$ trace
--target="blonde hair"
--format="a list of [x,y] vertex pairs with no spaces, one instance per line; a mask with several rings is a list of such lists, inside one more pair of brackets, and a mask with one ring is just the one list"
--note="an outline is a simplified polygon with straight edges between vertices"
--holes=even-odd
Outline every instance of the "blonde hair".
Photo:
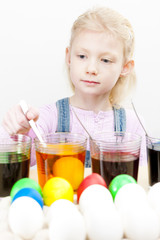
[[[133,57],[134,47],[135,38],[134,37],[134,33],[131,25],[127,19],[117,12],[111,9],[107,8],[95,8],[91,10],[90,10],[79,16],[77,20],[74,23],[71,30],[70,47],[72,46],[72,43],[76,35],[80,32],[85,29],[101,32],[109,32],[114,36],[121,40],[124,46],[124,64]],[[110,96],[110,102],[113,104],[118,104],[124,100],[132,91],[135,87],[136,83],[136,77],[135,72],[133,69],[132,71],[129,75],[125,76],[120,76],[117,82],[111,91]],[[71,82],[73,90],[75,88],[74,87],[72,83]]]

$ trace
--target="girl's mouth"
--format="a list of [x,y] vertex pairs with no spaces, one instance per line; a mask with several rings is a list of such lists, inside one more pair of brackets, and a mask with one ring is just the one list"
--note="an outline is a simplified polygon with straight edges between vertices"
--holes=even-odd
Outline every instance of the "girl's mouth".
[[96,81],[84,80],[80,80],[83,82],[87,84],[92,84],[92,85],[96,84],[100,84],[100,83]]

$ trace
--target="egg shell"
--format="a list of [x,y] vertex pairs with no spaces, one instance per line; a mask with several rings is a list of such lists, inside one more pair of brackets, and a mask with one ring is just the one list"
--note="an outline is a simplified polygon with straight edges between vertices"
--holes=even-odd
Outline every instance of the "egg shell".
[[121,174],[117,176],[111,181],[111,182],[109,186],[109,191],[110,191],[113,198],[114,200],[115,198],[115,197],[120,188],[125,185],[131,183],[137,183],[135,179],[131,176],[127,174]]
[[90,208],[92,208],[93,209],[97,207],[98,204],[102,204],[103,203],[107,205],[108,207],[112,207],[113,205],[113,199],[111,195],[111,194],[107,188],[103,186],[98,184],[93,184],[95,185],[91,185],[84,190],[81,195],[79,201],[79,207],[82,213],[83,212],[87,209]]
[[11,205],[9,209],[8,218],[9,225],[12,232],[16,234],[25,239],[32,239],[37,232],[38,231],[42,228],[44,221],[44,216],[43,211],[39,204],[38,205],[37,201],[32,198],[24,196],[16,199],[15,200]]
[[11,197],[9,196],[5,197],[0,199],[0,209],[8,209],[11,203]]
[[54,178],[50,178],[45,184],[43,188],[43,196],[44,204],[48,206],[49,206],[55,201],[59,199],[66,199],[71,201],[73,203],[74,193],[73,189],[71,185],[66,179],[58,177],[52,177]]
[[160,218],[160,182],[159,182],[155,184],[151,187],[150,188],[148,192],[148,201],[150,205],[153,209],[157,211],[157,213],[159,216]]
[[47,228],[43,229],[42,229],[38,231],[33,239],[34,240],[49,240],[49,229],[45,229]]
[[75,204],[70,201],[66,199],[59,199],[52,203],[52,204],[48,209],[46,213],[46,218],[48,225],[50,224],[53,216],[56,217],[54,216],[60,217],[58,216],[63,216],[65,213],[65,215],[72,214],[72,211],[77,211],[77,208]]
[[[4,219],[0,221],[0,232],[9,231],[10,231],[8,223],[7,219],[8,220],[7,216],[8,218],[8,212],[5,214],[7,214],[5,218]],[[1,215],[1,211],[0,213]],[[3,217],[4,217],[4,216],[3,215]],[[1,239],[1,238],[0,237],[0,239]]]
[[158,217],[156,213],[150,206],[145,204],[146,205],[137,205],[136,208],[132,207],[128,209],[128,210],[125,214],[123,219],[123,223],[124,231],[126,238],[133,240],[154,240],[158,239],[159,233],[159,222]]
[[19,190],[14,196],[12,200],[12,204],[17,198],[24,196],[27,196],[32,198],[37,201],[37,202],[41,207],[42,209],[43,207],[43,200],[40,194],[35,189],[29,188],[23,188]]
[[104,203],[99,205],[97,202],[97,207],[94,209],[89,208],[84,212],[83,213],[85,221],[87,234],[89,240],[99,240],[97,239],[104,240],[109,239],[114,240],[118,240],[122,239],[123,235],[123,227],[121,221],[121,219],[114,205],[110,208],[103,202]]
[[19,180],[13,185],[13,186],[10,193],[11,198],[12,200],[14,196],[20,189],[25,188],[32,188],[39,192],[39,194],[40,194],[42,198],[43,194],[42,196],[42,190],[40,186],[35,180],[28,178],[23,178]]
[[107,188],[106,182],[105,181],[102,176],[96,173],[93,173],[89,175],[85,178],[84,178],[79,187],[77,191],[77,202],[79,202],[79,199],[83,191],[89,186],[95,184],[99,184]]
[[8,214],[8,209],[0,209],[0,225],[3,221],[7,220]]
[[84,166],[83,162],[79,159],[74,157],[68,156],[69,157],[65,156],[67,157],[62,157],[56,160],[53,166],[52,173],[53,171],[53,176],[58,177],[60,177],[66,179],[72,186],[74,191],[76,191],[78,188],[84,177]]
[[145,191],[140,185],[133,183],[129,183],[120,188],[116,195],[115,200],[114,202],[116,207],[119,211],[123,213],[124,212],[128,210],[129,208],[133,208],[137,206],[138,205],[148,205],[147,196],[146,192]]
[[22,238],[21,238],[18,236],[17,236],[14,234],[8,231],[3,231],[5,232],[0,232],[0,239],[3,240],[22,240]]
[[78,210],[76,206],[71,202],[67,200],[63,199],[62,199],[55,201],[50,207],[51,210],[49,218],[49,239],[68,240],[85,240],[86,238],[86,230],[83,216],[82,215]]

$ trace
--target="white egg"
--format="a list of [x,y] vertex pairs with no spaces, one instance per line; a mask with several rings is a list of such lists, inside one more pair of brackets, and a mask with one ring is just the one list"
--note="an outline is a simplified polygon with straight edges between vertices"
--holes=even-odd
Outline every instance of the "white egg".
[[8,219],[8,212],[9,206],[7,209],[5,206],[4,210],[1,206],[0,211],[0,232],[9,230]]
[[7,197],[1,198],[0,201],[0,210],[3,209],[7,209],[8,210],[10,206],[11,202],[11,197],[9,196]]
[[8,209],[0,209],[0,223],[6,220],[8,216]]
[[[7,219],[5,219],[5,220],[0,222],[0,232],[7,231],[9,231],[9,227]],[[1,239],[1,238],[0,237],[0,239]]]
[[52,216],[57,216],[57,217],[69,214],[69,213],[72,214],[72,210],[73,211],[77,210],[77,208],[75,204],[74,204],[70,201],[66,199],[59,199],[52,203],[52,204],[48,209],[46,213],[46,218],[48,225],[49,225],[52,219]]
[[2,232],[0,232],[0,239],[3,240],[24,240],[18,236],[17,236],[10,232],[6,231]]
[[159,182],[155,184],[151,187],[150,188],[148,192],[148,201],[150,206],[151,206],[158,216],[159,220],[159,228],[160,226],[160,182]]
[[82,193],[79,200],[79,207],[81,212],[85,212],[85,210],[91,207],[92,209],[95,208],[96,208],[97,204],[103,204],[103,203],[110,207],[111,206],[113,205],[113,199],[111,194],[108,189],[101,185],[95,184],[86,188]]
[[160,216],[160,182],[159,182],[155,184],[149,189],[148,194],[148,201],[151,207],[156,210],[159,216]]
[[124,231],[126,238],[130,239],[131,240],[154,240],[158,239],[159,233],[159,224],[158,217],[154,210],[148,205],[137,205],[137,207],[135,208],[129,208],[127,212],[125,214],[123,223]]
[[132,184],[127,184],[120,188],[116,195],[114,202],[116,207],[120,212],[120,213],[124,213],[124,212],[128,211],[128,208],[136,208],[137,204],[138,206],[142,204],[143,206],[144,204],[148,205],[147,197],[147,193],[145,191],[141,186],[137,184],[131,183]]
[[86,238],[86,230],[83,216],[82,215],[78,210],[76,206],[71,202],[67,200],[60,199],[60,200],[55,201],[50,207],[50,211],[49,209],[48,213],[49,229],[49,239],[52,240],[58,239],[59,240],[85,240]]
[[49,230],[47,229],[42,229],[38,231],[33,239],[34,240],[49,240]]
[[43,211],[39,204],[38,205],[37,201],[29,197],[24,196],[26,197],[21,197],[16,199],[11,205],[9,210],[9,214],[8,218],[10,229],[11,227],[12,232],[20,236],[25,239],[32,239],[36,233],[36,232],[42,228],[44,220],[44,216]]
[[86,209],[83,213],[85,221],[87,233],[89,240],[104,240],[108,239],[113,240],[118,240],[122,239],[123,235],[123,229],[120,217],[114,205],[110,208],[107,207],[105,203],[105,206],[103,202],[100,206],[97,201],[97,207],[96,207],[92,209],[90,208]]

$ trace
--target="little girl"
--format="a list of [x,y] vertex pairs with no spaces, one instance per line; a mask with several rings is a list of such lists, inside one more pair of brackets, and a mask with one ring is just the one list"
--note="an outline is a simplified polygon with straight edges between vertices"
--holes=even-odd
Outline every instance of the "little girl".
[[[91,136],[99,132],[124,131],[137,134],[142,136],[142,143],[140,157],[140,164],[146,163],[145,134],[133,110],[126,109],[122,108],[122,102],[128,95],[135,86],[136,80],[134,69],[133,53],[134,47],[134,34],[131,26],[127,19],[126,19],[118,13],[108,8],[96,8],[86,12],[82,15],[74,22],[71,33],[70,45],[66,49],[66,60],[70,81],[74,90],[74,94],[70,98],[66,98],[42,107],[38,113],[36,109],[30,107],[26,116],[23,114],[19,105],[16,106],[5,115],[3,122],[3,128],[11,135],[17,133],[27,134],[33,138],[35,137],[27,121],[32,119],[37,121],[37,126],[42,134],[45,134],[58,131],[68,131],[81,134],[88,136],[86,132],[78,120],[80,120]],[[90,166],[90,163],[87,159],[86,166]],[[35,159],[32,159],[32,165],[35,164]]]

